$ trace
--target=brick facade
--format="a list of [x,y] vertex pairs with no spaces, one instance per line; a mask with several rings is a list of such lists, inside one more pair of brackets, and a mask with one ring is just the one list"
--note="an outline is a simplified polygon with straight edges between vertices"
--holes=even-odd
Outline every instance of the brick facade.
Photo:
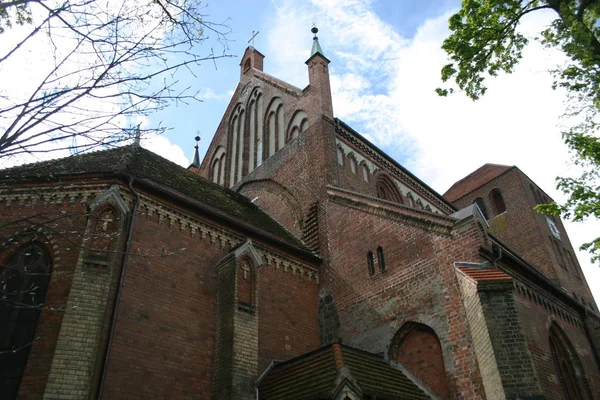
[[[188,399],[254,399],[259,376],[269,373],[275,362],[293,360],[328,344],[339,350],[341,343],[378,356],[368,355],[394,365],[425,391],[446,399],[560,398],[565,383],[564,368],[574,371],[575,386],[587,400],[600,392],[599,358],[600,322],[591,294],[576,262],[568,257],[573,251],[560,220],[556,221],[562,252],[553,250],[552,229],[544,217],[532,212],[540,189],[516,168],[493,168],[456,184],[465,185],[457,198],[445,199],[333,115],[327,59],[318,46],[307,62],[308,88],[298,89],[263,72],[264,55],[249,47],[240,62],[240,81],[201,165],[185,171],[135,146],[84,156],[96,162],[79,162],[46,180],[17,169],[4,175],[0,189],[0,218],[3,238],[10,238],[29,228],[51,253],[53,273],[19,389],[20,398]],[[487,218],[471,205],[479,196],[489,214]],[[507,211],[497,212],[500,206],[492,193],[500,189]],[[17,250],[18,243],[0,253],[3,261]],[[560,357],[569,365],[562,367],[554,361]],[[567,344],[557,349],[553,337]],[[46,217],[60,215],[56,222]]]

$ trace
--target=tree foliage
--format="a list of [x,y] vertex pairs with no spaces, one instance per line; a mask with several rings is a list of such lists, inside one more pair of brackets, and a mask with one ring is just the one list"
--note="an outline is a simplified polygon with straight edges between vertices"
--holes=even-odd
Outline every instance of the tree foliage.
[[[196,0],[0,0],[0,74],[13,73],[33,58],[37,64],[31,77],[22,77],[22,82],[11,82],[5,79],[0,85],[0,157],[4,160],[19,155],[60,150],[78,152],[97,146],[113,145],[140,134],[139,129],[129,129],[138,117],[150,114],[174,102],[198,100],[197,89],[181,88],[177,77],[184,69],[194,74],[195,67],[204,61],[227,57],[227,26],[205,20],[203,13],[204,6]],[[220,46],[218,54],[205,43],[213,36]],[[162,132],[166,127],[149,127],[143,131]]]
[[[518,25],[527,14],[548,10],[556,16],[550,25],[540,33],[539,39],[545,46],[558,49],[565,54],[567,61],[563,66],[551,66],[555,79],[554,87],[564,88],[569,96],[565,116],[571,125],[563,131],[563,138],[573,157],[574,163],[580,166],[584,172],[577,178],[557,178],[557,188],[569,196],[564,204],[539,205],[536,209],[541,212],[557,215],[576,221],[581,221],[589,217],[600,219],[600,0],[463,0],[461,10],[449,19],[451,34],[444,42],[442,47],[449,55],[451,62],[443,67],[441,73],[443,82],[451,80],[472,99],[476,100],[486,93],[485,79],[502,72],[511,73],[522,58],[522,53],[529,39],[519,32]],[[592,254],[592,261],[600,260],[600,236],[581,246]],[[453,89],[441,88],[436,90],[441,97],[452,93]]]

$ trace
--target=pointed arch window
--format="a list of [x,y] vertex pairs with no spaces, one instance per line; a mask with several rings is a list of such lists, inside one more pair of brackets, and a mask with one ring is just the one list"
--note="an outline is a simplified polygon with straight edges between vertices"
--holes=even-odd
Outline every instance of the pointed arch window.
[[231,141],[230,160],[231,160],[230,164],[229,177],[230,186],[232,186],[242,178],[244,153],[244,111],[241,105],[237,105],[229,124]]
[[215,151],[212,159],[211,168],[211,180],[216,183],[220,184],[224,184],[225,160],[225,152],[224,148],[220,146]]
[[385,175],[380,175],[377,180],[376,185],[377,197],[384,200],[395,202],[403,204],[402,198],[398,190],[393,182],[390,178]]
[[36,330],[50,280],[51,272],[51,258],[46,248],[42,243],[34,242],[23,246],[4,262],[0,266],[0,287],[3,299],[0,303],[0,369],[4,373],[0,375],[0,392],[7,398],[15,398],[26,366],[31,345],[35,339]]
[[248,119],[249,139],[248,143],[249,147],[248,156],[248,173],[253,171],[254,169],[262,164],[263,156],[263,125],[262,121],[263,109],[263,98],[262,94],[258,88],[255,88],[250,96],[250,99],[248,109]]
[[288,130],[288,141],[292,140],[299,136],[299,134],[305,132],[308,128],[308,118],[306,112],[302,110],[298,110],[294,115],[290,123]]
[[265,124],[267,132],[268,148],[268,155],[269,157],[275,154],[275,152],[283,147],[285,139],[284,129],[283,108],[283,101],[277,97],[272,100],[266,113]]

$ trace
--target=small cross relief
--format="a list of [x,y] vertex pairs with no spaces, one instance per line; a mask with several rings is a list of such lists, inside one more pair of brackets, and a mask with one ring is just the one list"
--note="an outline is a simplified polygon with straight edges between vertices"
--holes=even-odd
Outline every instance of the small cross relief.
[[101,223],[102,231],[105,232],[107,231],[109,224],[113,222],[114,221],[111,215],[110,214],[106,214],[101,217]]
[[249,277],[248,274],[250,270],[249,266],[245,263],[244,263],[241,268],[243,272],[243,278],[244,280],[248,280]]

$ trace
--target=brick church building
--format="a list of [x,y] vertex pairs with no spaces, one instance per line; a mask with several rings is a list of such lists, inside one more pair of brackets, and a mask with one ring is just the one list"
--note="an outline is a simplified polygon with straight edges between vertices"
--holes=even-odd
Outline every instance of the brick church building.
[[309,86],[300,89],[263,72],[263,54],[249,46],[241,61],[240,80],[202,163],[197,150],[192,165],[185,170],[136,144],[0,171],[0,399],[462,399],[600,399],[600,315],[561,220],[535,213],[534,206],[552,199],[517,167],[487,164],[456,183],[442,196],[334,115],[327,60],[314,31],[311,55],[307,61]]

